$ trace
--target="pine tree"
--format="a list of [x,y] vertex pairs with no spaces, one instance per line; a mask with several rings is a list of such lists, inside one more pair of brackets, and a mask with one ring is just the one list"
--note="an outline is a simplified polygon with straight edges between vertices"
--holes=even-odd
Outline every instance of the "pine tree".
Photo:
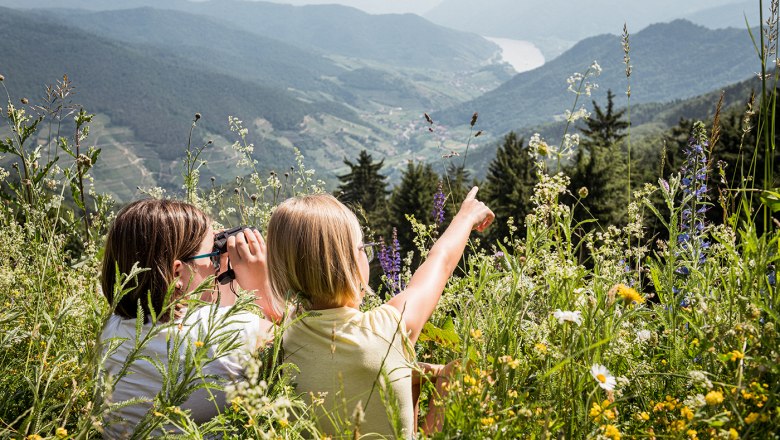
[[391,192],[387,191],[387,177],[380,173],[385,160],[374,162],[372,156],[364,150],[359,153],[357,164],[345,159],[344,163],[351,169],[348,173],[337,177],[341,182],[335,196],[342,202],[354,209],[362,208],[365,213],[370,226],[376,230],[384,229],[387,216],[387,195]]
[[575,169],[572,176],[572,187],[575,193],[582,187],[587,188],[588,196],[581,202],[586,209],[580,208],[575,214],[578,219],[596,218],[601,225],[618,224],[624,221],[625,210],[626,166],[621,144],[626,135],[625,131],[629,125],[623,118],[625,110],[614,111],[614,94],[609,90],[607,96],[606,112],[593,100],[593,114],[586,121],[586,127],[579,129],[584,136],[577,153]]
[[413,215],[419,222],[428,223],[433,222],[433,200],[438,188],[439,177],[430,164],[426,165],[421,163],[415,164],[410,161],[402,175],[401,182],[394,189],[390,199],[390,208],[389,219],[392,227],[397,228],[400,246],[403,253],[414,250],[413,240],[414,236],[410,222],[406,219],[405,214]]
[[489,165],[483,197],[486,203],[495,213],[496,217],[489,234],[490,242],[498,240],[509,235],[509,228],[507,222],[510,217],[514,218],[520,236],[524,235],[523,225],[526,215],[532,211],[531,197],[537,181],[534,162],[524,145],[524,139],[517,137],[516,133],[510,132],[504,138],[503,144],[499,146],[495,157]]

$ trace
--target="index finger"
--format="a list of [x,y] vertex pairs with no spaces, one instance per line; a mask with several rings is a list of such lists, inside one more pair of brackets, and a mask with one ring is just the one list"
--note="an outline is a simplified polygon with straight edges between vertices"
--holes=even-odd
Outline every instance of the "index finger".
[[476,195],[479,189],[477,186],[474,186],[467,195],[465,199],[466,200],[475,199],[476,197]]

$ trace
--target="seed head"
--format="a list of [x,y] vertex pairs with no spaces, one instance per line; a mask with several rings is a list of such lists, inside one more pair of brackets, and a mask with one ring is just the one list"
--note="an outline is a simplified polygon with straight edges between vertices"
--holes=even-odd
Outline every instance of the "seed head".
[[210,179],[213,184],[216,180],[217,179],[213,176],[211,177],[210,178]]
[[25,105],[29,103],[29,100],[26,98],[21,98],[21,100],[20,100],[22,104],[26,104]]
[[582,186],[578,191],[579,196],[583,199],[587,197],[589,193],[587,187]]
[[473,127],[477,121],[478,119],[478,112],[474,112],[471,119],[470,124],[471,127]]
[[201,118],[201,114],[199,113],[195,113],[194,118],[195,121],[197,121]]
[[424,117],[426,121],[430,124],[433,124],[433,122],[430,116],[426,113],[424,113]]
[[475,135],[474,137],[476,137],[474,138],[478,137],[483,134],[483,131],[481,130],[479,130]]

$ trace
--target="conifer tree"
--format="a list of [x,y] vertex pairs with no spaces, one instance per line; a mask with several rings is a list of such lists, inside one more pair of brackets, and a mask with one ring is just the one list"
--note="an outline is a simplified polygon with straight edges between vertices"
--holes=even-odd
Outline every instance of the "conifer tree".
[[375,229],[384,229],[387,215],[387,195],[391,192],[387,191],[387,177],[380,173],[385,160],[374,162],[372,157],[366,150],[362,150],[359,155],[356,164],[345,158],[344,163],[351,169],[348,173],[337,177],[341,181],[335,196],[342,202],[354,208],[361,207],[366,215],[371,227]]
[[504,137],[503,144],[499,146],[495,157],[490,164],[486,178],[484,199],[496,215],[489,237],[490,241],[501,240],[509,234],[507,222],[510,217],[514,218],[520,236],[525,235],[523,226],[526,215],[532,210],[531,197],[537,181],[534,162],[524,145],[524,138],[518,138],[515,132],[510,132]]
[[622,150],[622,141],[626,136],[625,131],[629,125],[623,118],[625,110],[614,111],[614,94],[609,90],[607,96],[607,105],[605,110],[593,100],[593,112],[590,118],[586,120],[586,126],[580,129],[584,137],[577,152],[575,168],[572,177],[572,188],[575,193],[582,187],[587,188],[587,197],[581,202],[587,210],[581,208],[574,214],[580,219],[596,218],[601,225],[618,224],[622,222],[625,216],[625,190],[627,183],[626,166]]
[[430,164],[414,163],[410,161],[404,171],[400,182],[394,189],[390,199],[390,208],[389,219],[392,227],[397,228],[399,244],[403,253],[414,250],[413,240],[414,236],[410,222],[406,219],[405,215],[409,214],[414,216],[418,221],[425,223],[432,223],[434,195],[438,188],[439,177]]

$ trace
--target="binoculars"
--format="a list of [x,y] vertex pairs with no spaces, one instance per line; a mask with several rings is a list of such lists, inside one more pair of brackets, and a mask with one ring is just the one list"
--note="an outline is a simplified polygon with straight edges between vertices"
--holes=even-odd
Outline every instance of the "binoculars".
[[[254,226],[242,225],[215,234],[214,241],[213,252],[218,252],[222,254],[227,252],[227,242],[229,237],[242,233],[244,229],[248,229],[257,230]],[[228,269],[217,277],[218,282],[223,285],[229,283],[235,279],[235,274],[231,266],[228,263]]]

